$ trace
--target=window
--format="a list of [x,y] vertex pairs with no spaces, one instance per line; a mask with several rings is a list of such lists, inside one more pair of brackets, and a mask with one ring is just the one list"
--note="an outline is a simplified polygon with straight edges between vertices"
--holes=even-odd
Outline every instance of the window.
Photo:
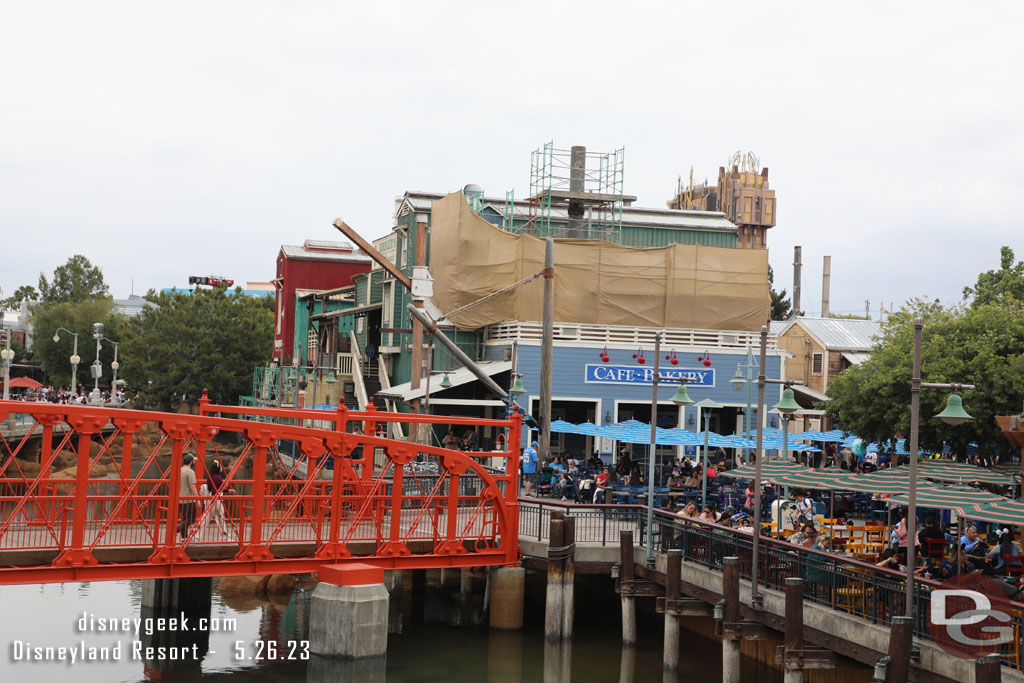
[[812,353],[812,374],[818,375],[822,374],[823,368],[823,353]]

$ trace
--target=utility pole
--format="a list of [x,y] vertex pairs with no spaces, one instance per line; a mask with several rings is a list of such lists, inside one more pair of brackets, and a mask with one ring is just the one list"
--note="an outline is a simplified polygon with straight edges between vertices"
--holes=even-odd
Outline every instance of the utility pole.
[[865,302],[865,317],[868,321],[869,320],[871,319],[870,308],[870,301],[866,299]]
[[554,284],[554,259],[553,255],[554,241],[549,236],[546,240],[543,276],[543,297],[541,364],[540,391],[540,450],[541,466],[550,458],[550,440],[553,351]]
[[[417,319],[413,317],[412,326],[412,340],[411,361],[412,375],[410,379],[410,386],[413,391],[420,388],[423,369],[423,324]],[[416,221],[414,267],[426,267],[427,238],[427,222]],[[419,297],[413,297],[413,303],[415,307],[422,309],[425,305],[423,299]],[[412,404],[414,413],[420,413],[420,402],[417,398]],[[416,440],[420,440],[421,435],[417,433]]]

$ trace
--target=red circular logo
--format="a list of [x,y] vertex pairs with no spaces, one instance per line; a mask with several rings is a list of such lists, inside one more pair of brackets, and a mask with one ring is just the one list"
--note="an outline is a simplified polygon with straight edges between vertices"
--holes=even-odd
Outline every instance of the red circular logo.
[[1014,641],[1013,608],[1007,593],[999,582],[985,577],[979,573],[972,573],[951,578],[931,593],[927,619],[930,633],[934,641],[950,654],[962,658],[977,658],[984,655],[999,652],[1001,646]]

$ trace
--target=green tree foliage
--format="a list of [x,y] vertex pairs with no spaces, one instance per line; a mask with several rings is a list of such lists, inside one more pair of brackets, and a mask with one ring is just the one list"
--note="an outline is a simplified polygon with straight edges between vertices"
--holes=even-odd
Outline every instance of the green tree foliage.
[[[93,336],[93,323],[100,322],[104,323],[104,336],[119,342],[123,324],[123,317],[117,314],[111,298],[95,298],[75,303],[65,301],[40,304],[34,307],[31,318],[34,332],[32,347],[36,360],[40,361],[51,383],[57,386],[69,385],[71,374],[70,358],[73,351],[73,336],[64,331],[60,332],[60,340],[54,343],[53,336],[60,326],[78,334],[78,354],[81,358],[77,374],[78,385],[92,384],[89,368],[96,358],[96,342]],[[110,365],[113,359],[113,345],[104,342],[99,356],[104,368],[104,375],[100,382],[104,386],[109,386],[112,376]],[[125,365],[125,360],[119,352],[119,361]]]
[[272,299],[247,297],[238,289],[230,293],[223,288],[198,289],[193,293],[148,293],[146,298],[154,305],[144,307],[142,314],[127,320],[121,349],[125,364],[123,374],[130,385],[140,390],[137,404],[173,409],[184,397],[189,401],[197,400],[204,388],[208,390],[211,400],[217,403],[237,404],[239,396],[251,394],[253,368],[266,362],[272,351],[274,313]]
[[[770,320],[787,320],[792,310],[792,303],[785,289],[777,292],[772,286],[770,290],[771,302]],[[769,266],[769,280],[770,284],[774,284],[774,276],[773,269]]]
[[74,303],[87,301],[99,297],[109,297],[109,291],[99,267],[95,266],[83,255],[74,255],[63,265],[56,268],[51,282],[41,273],[39,278],[38,287],[43,304],[67,302]]
[[996,270],[990,270],[980,274],[974,287],[965,287],[963,294],[965,300],[972,299],[971,303],[973,307],[1003,302],[1024,302],[1024,261],[1020,261],[1014,264],[1015,254],[1009,246],[1002,246],[1000,253],[1000,268]]
[[993,416],[1018,413],[1024,391],[1024,308],[1017,302],[975,303],[970,307],[945,308],[933,302],[912,300],[884,323],[882,338],[868,360],[843,372],[830,385],[827,393],[834,400],[822,405],[837,426],[873,441],[886,441],[898,435],[910,435],[910,387],[913,353],[913,318],[922,317],[925,325],[922,348],[922,379],[926,382],[953,382],[977,385],[976,390],[963,392],[965,409],[976,419],[963,425],[951,426],[933,418],[944,406],[949,392],[933,389],[922,389],[919,446],[925,450],[939,450],[944,442],[952,444],[956,453],[965,454],[967,442],[976,441],[987,452],[1009,453],[1012,449],[1003,437]]
[[37,300],[39,296],[35,288],[30,285],[22,285],[15,291],[13,295],[0,301],[0,310],[15,310],[19,308],[22,302],[27,301],[31,302]]

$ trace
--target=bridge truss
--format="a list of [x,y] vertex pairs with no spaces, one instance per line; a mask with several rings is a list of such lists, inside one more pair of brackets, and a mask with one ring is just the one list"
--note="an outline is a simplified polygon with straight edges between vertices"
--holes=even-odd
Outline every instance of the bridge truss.
[[[303,410],[211,405],[204,395],[197,415],[0,400],[0,422],[16,413],[33,421],[27,435],[7,438],[0,431],[0,585],[9,584],[311,572],[323,565],[355,560],[389,568],[419,568],[515,564],[518,560],[518,459],[512,452],[470,453],[378,437],[378,426],[391,422],[505,430],[513,449],[520,443],[521,416],[498,420],[379,412],[371,404],[366,412]],[[218,461],[224,474],[225,485],[213,495],[180,495],[184,454],[195,454],[197,487],[207,480],[206,469]],[[215,512],[222,510],[227,534],[218,529]],[[179,524],[191,515],[197,520],[179,534]],[[484,467],[484,460],[498,460],[499,468]]]

